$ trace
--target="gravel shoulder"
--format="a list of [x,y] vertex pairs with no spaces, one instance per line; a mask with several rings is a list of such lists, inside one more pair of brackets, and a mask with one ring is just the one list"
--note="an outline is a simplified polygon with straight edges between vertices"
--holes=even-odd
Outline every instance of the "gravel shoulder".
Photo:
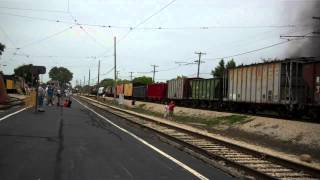
[[[197,118],[212,120],[212,118],[217,118],[221,119],[240,114],[225,112],[221,112],[180,107],[175,107],[175,115],[183,117],[179,119],[182,119],[190,117],[191,121],[178,122],[193,126],[207,131],[213,133],[236,140],[259,146],[268,148],[285,153],[298,159],[301,155],[306,154],[311,155],[311,161],[316,164],[320,163],[320,155],[319,151],[320,147],[320,124],[305,122],[281,119],[256,116],[251,116],[245,115],[247,120],[231,123],[216,123],[209,127],[207,123],[196,121]],[[164,105],[155,103],[137,101],[135,106],[154,113],[158,116],[164,112]],[[124,100],[123,104],[128,107],[134,108],[133,107],[130,100]],[[114,100],[111,98],[105,97],[106,100]]]

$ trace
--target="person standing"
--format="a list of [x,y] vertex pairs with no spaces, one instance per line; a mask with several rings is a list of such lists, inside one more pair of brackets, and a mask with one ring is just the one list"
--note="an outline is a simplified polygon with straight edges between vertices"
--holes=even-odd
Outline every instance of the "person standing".
[[50,84],[47,88],[47,93],[46,91],[47,97],[47,105],[52,106],[53,104],[53,98],[54,90],[52,86]]
[[44,100],[45,92],[44,88],[42,86],[44,85],[40,85],[38,88],[38,111],[40,112],[44,112],[43,105]]
[[166,119],[167,119],[169,114],[169,107],[167,102],[165,102],[164,110],[165,108],[164,117]]
[[61,97],[61,93],[60,89],[57,89],[56,93],[57,101],[57,106],[60,106]]
[[169,119],[172,120],[173,118],[173,116],[175,105],[174,101],[171,101],[169,104],[169,109],[168,107],[169,111]]

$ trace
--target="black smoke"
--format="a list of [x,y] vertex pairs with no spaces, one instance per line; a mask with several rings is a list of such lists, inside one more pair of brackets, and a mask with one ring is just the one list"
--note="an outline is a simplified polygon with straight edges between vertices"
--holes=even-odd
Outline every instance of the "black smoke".
[[301,35],[312,36],[304,38],[306,39],[291,42],[288,51],[289,56],[292,57],[316,57],[320,56],[320,34],[318,34],[312,33],[314,32],[318,32],[320,33],[320,19],[314,19],[313,17],[318,17],[320,18],[320,0],[306,0],[302,1],[298,2],[301,3],[300,9],[291,9],[291,11],[295,12],[295,16],[296,20],[295,21],[299,24],[303,25],[307,25],[304,32],[300,32],[299,34],[293,34],[296,35]]

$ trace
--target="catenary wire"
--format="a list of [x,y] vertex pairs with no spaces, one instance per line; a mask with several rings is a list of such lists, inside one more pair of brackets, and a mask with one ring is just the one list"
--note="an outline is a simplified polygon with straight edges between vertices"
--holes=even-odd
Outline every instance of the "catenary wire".
[[34,45],[47,40],[59,35],[73,28],[73,26],[71,26],[62,30],[49,35],[45,37],[31,42],[19,47],[19,49],[20,49],[32,46],[33,45]]
[[199,30],[220,29],[257,29],[262,28],[260,29],[271,28],[290,28],[307,27],[311,27],[314,25],[304,24],[297,24],[277,25],[258,25],[238,26],[198,26],[168,27],[163,26],[151,27],[137,27],[127,26],[107,25],[100,24],[80,23],[76,24],[76,23],[69,21],[58,19],[51,19],[47,18],[30,16],[17,14],[7,13],[0,12],[0,15],[4,15],[17,17],[30,19],[37,20],[52,22],[59,23],[63,23],[72,25],[76,25],[91,26],[96,27],[107,28],[112,29],[110,28],[119,29],[129,29],[130,31],[134,29],[137,30],[189,30]]
[[44,9],[40,9],[26,8],[22,8],[10,7],[0,6],[0,9],[15,10],[24,11],[28,11],[41,12],[56,13],[67,13],[66,11],[58,10]]

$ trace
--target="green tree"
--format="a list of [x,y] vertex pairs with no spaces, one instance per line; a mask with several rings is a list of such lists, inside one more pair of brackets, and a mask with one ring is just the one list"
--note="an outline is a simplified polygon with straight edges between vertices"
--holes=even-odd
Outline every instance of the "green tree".
[[140,76],[142,77],[137,77],[132,80],[132,83],[142,85],[146,85],[152,83],[152,78],[150,77],[144,76]]
[[1,56],[5,48],[5,45],[1,43],[0,44],[0,54]]
[[22,65],[14,69],[14,74],[17,76],[23,77],[25,79],[26,83],[32,83],[32,75],[31,70],[33,65],[31,64],[27,64],[29,65]]
[[100,83],[100,85],[105,87],[110,86],[114,86],[114,80],[109,78],[105,78],[107,79],[103,79]]
[[56,80],[60,82],[60,84],[64,85],[64,84],[68,83],[72,80],[73,76],[73,73],[68,70],[67,68],[61,67],[53,67],[49,72],[49,76],[52,80]]
[[232,60],[228,61],[226,65],[226,69],[233,68],[237,67],[236,66],[236,64],[234,60],[235,59],[230,59]]
[[223,74],[225,70],[225,63],[223,59],[221,59],[217,67],[215,67],[215,69],[210,73],[214,76],[212,77],[223,77]]
[[125,80],[118,79],[117,82],[117,84],[124,84],[132,82],[129,80],[123,79]]
[[223,77],[224,72],[225,70],[231,68],[235,68],[236,66],[236,64],[233,58],[232,60],[231,58],[230,62],[229,60],[225,66],[225,63],[223,59],[221,59],[217,67],[215,67],[215,69],[210,73],[214,76],[212,77]]

